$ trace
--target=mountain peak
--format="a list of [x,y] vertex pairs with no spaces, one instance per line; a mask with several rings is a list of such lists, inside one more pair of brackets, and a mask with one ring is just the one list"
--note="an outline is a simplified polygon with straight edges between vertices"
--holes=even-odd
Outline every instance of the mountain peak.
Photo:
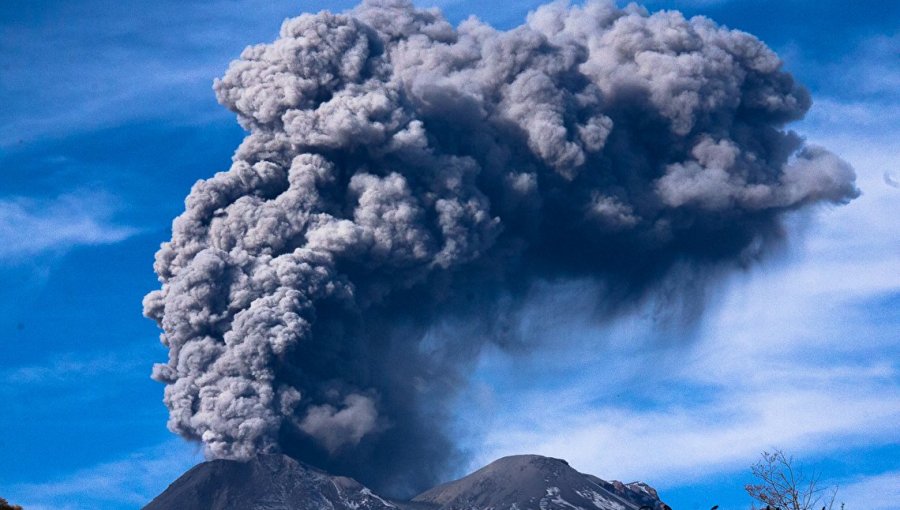
[[239,508],[251,510],[319,510],[323,508],[331,508],[337,510],[395,510],[396,506],[382,498],[351,478],[332,475],[284,455],[276,454],[265,454],[246,461],[224,460],[213,460],[199,464],[180,477],[165,491],[146,506],[143,510],[225,510]]
[[529,465],[537,467],[546,468],[561,464],[567,466],[569,465],[567,461],[561,459],[533,454],[520,454],[502,457],[488,464],[485,468],[492,466],[499,466],[512,467]]
[[621,490],[611,483],[593,476],[580,473],[563,460],[535,455],[517,455],[499,459],[467,476],[455,481],[440,485],[413,498],[414,502],[432,504],[437,510],[514,509],[565,509],[636,510],[645,505],[655,509],[667,508],[663,503],[641,488],[619,483]]

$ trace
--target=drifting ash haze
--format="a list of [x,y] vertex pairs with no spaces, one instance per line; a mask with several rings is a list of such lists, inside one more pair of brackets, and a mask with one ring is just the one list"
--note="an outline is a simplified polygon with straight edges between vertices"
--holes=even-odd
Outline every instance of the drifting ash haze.
[[[590,0],[580,7],[555,2],[533,12],[524,26],[501,32],[473,18],[454,28],[435,10],[420,10],[403,0],[371,0],[344,14],[307,14],[285,21],[276,42],[248,47],[214,86],[219,102],[235,112],[248,133],[229,170],[195,184],[154,264],[163,287],[145,297],[145,314],[159,323],[171,358],[154,369],[154,379],[164,383],[170,430],[203,443],[211,458],[246,459],[261,453],[281,452],[392,494],[409,494],[431,485],[460,459],[447,430],[450,401],[483,344],[515,345],[516,314],[537,282],[592,281],[604,313],[615,312],[688,281],[695,290],[712,275],[750,264],[779,241],[784,214],[821,203],[843,204],[857,195],[852,168],[827,150],[807,145],[784,124],[801,118],[810,105],[809,94],[782,70],[779,58],[752,35],[719,27],[709,20]],[[694,298],[687,289],[677,300]]]

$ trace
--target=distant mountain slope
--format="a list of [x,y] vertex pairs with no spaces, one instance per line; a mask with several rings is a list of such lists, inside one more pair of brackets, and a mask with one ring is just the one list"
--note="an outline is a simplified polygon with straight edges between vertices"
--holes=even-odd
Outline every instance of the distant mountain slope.
[[332,475],[282,455],[263,455],[246,462],[215,460],[199,464],[180,477],[165,491],[146,506],[144,510],[453,510],[639,510],[644,507],[654,510],[670,510],[659,499],[654,489],[642,483],[607,482],[594,476],[579,473],[562,460],[532,455],[505,457],[461,479],[438,486],[419,495],[408,502],[399,502],[380,497],[364,486],[349,478]]
[[607,482],[591,475],[585,475],[573,469],[563,460],[533,455],[522,455],[502,458],[461,479],[438,486],[415,497],[412,501],[433,504],[437,510],[574,510],[639,510],[643,505],[655,510],[668,509],[666,505],[659,500],[655,490],[644,484],[623,484],[619,482]]
[[179,478],[165,491],[146,506],[144,510],[380,510],[397,508],[351,478],[333,476],[283,455],[262,455],[248,462],[224,460],[214,460],[197,465]]

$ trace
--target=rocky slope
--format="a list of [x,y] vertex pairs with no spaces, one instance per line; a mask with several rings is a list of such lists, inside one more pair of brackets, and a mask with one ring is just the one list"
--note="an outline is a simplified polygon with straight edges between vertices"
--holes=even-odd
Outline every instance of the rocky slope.
[[656,491],[644,484],[623,484],[619,482],[607,482],[591,475],[585,475],[572,468],[563,460],[533,455],[523,455],[502,458],[463,478],[431,489],[415,497],[412,501],[432,504],[438,510],[577,510],[637,510],[644,506],[654,510],[669,508],[657,498]]
[[669,510],[668,506],[660,501],[655,490],[645,484],[610,482],[576,471],[563,460],[531,455],[504,457],[461,479],[435,487],[406,502],[393,501],[381,497],[352,479],[332,475],[282,455],[264,455],[247,462],[220,460],[206,462],[192,468],[149,504],[143,510],[388,510]]
[[187,472],[179,478],[165,491],[144,508],[144,510],[346,510],[378,510],[393,509],[397,507],[378,496],[354,480],[345,477],[333,476],[283,455],[262,455],[248,462],[217,460],[202,463]]

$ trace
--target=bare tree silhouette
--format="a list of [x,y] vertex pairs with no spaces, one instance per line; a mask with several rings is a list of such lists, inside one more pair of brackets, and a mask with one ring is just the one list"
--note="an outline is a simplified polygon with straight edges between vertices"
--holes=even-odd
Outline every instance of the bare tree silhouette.
[[[808,476],[804,473],[802,467],[796,465],[792,456],[787,456],[783,451],[776,449],[772,453],[762,452],[760,460],[750,468],[757,483],[746,484],[745,490],[755,501],[752,509],[757,510],[814,510],[821,504],[823,510],[833,510],[838,487],[821,487],[816,473]],[[764,505],[757,507],[757,503]]]

